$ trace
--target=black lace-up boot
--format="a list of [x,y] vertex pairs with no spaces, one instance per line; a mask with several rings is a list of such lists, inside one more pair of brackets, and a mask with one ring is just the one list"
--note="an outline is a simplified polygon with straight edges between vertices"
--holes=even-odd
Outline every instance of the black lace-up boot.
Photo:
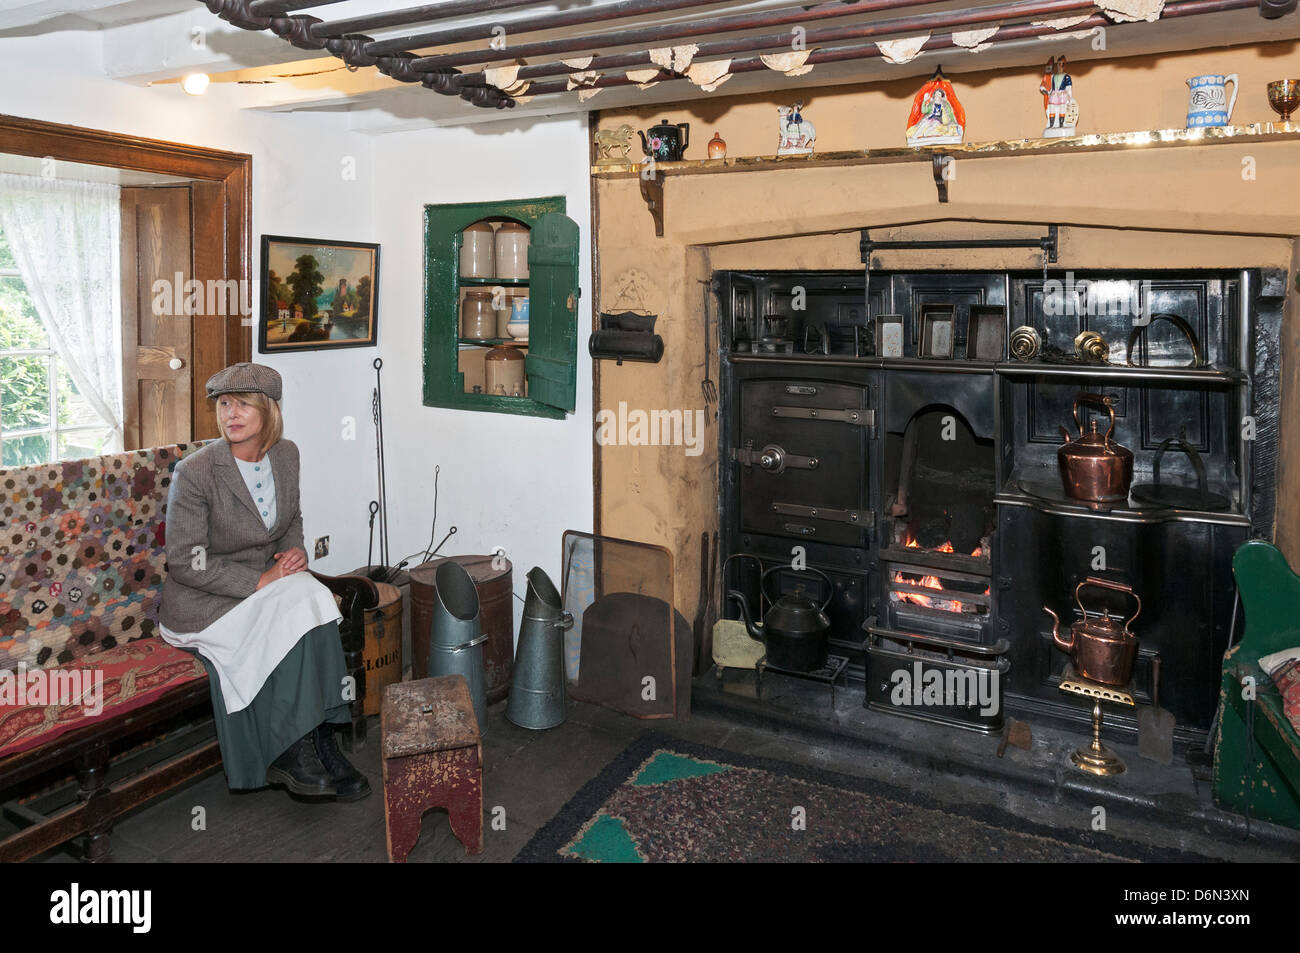
[[317,753],[314,743],[315,729],[293,744],[267,768],[268,783],[283,785],[292,793],[304,796],[333,796],[339,793],[332,774]]
[[367,779],[349,763],[338,748],[333,727],[327,723],[323,723],[313,731],[315,752],[327,771],[331,782],[335,787],[338,800],[351,801],[366,797],[372,792]]

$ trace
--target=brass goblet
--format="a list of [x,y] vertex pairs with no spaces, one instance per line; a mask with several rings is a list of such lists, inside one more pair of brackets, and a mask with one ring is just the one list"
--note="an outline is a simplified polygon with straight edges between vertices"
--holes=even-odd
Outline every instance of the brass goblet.
[[1280,116],[1284,127],[1283,131],[1291,131],[1290,116],[1300,105],[1300,80],[1290,79],[1285,79],[1271,82],[1267,86],[1267,92],[1270,105]]

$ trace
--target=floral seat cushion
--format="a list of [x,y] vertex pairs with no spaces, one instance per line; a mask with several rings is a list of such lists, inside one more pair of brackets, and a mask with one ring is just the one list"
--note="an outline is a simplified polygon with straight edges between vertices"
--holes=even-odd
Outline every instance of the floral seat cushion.
[[79,659],[67,665],[30,670],[23,666],[12,672],[0,672],[0,759],[47,743],[69,731],[112,718],[147,705],[163,695],[187,683],[208,677],[199,659],[154,637],[135,641]]

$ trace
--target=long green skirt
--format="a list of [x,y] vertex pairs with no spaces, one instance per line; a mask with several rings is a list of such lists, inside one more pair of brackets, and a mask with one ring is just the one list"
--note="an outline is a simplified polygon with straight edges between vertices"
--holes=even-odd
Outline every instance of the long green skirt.
[[324,721],[342,725],[351,722],[349,703],[343,699],[344,678],[348,675],[341,646],[337,620],[309,630],[274,669],[249,706],[233,714],[227,713],[217,672],[206,658],[196,651],[208,674],[215,724],[224,768],[230,789],[254,789],[267,786],[267,767],[295,742]]

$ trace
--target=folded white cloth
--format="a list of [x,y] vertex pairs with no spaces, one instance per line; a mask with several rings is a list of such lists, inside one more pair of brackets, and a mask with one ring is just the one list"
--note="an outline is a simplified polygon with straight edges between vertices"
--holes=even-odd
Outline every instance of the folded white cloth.
[[161,636],[172,646],[198,650],[217,670],[226,711],[233,714],[249,705],[274,669],[305,634],[313,628],[342,618],[330,590],[305,570],[280,579],[255,592],[203,630],[195,633],[176,633],[160,625]]
[[1300,660],[1300,646],[1288,649],[1260,657],[1258,661],[1261,668],[1271,676],[1283,665],[1288,662]]

